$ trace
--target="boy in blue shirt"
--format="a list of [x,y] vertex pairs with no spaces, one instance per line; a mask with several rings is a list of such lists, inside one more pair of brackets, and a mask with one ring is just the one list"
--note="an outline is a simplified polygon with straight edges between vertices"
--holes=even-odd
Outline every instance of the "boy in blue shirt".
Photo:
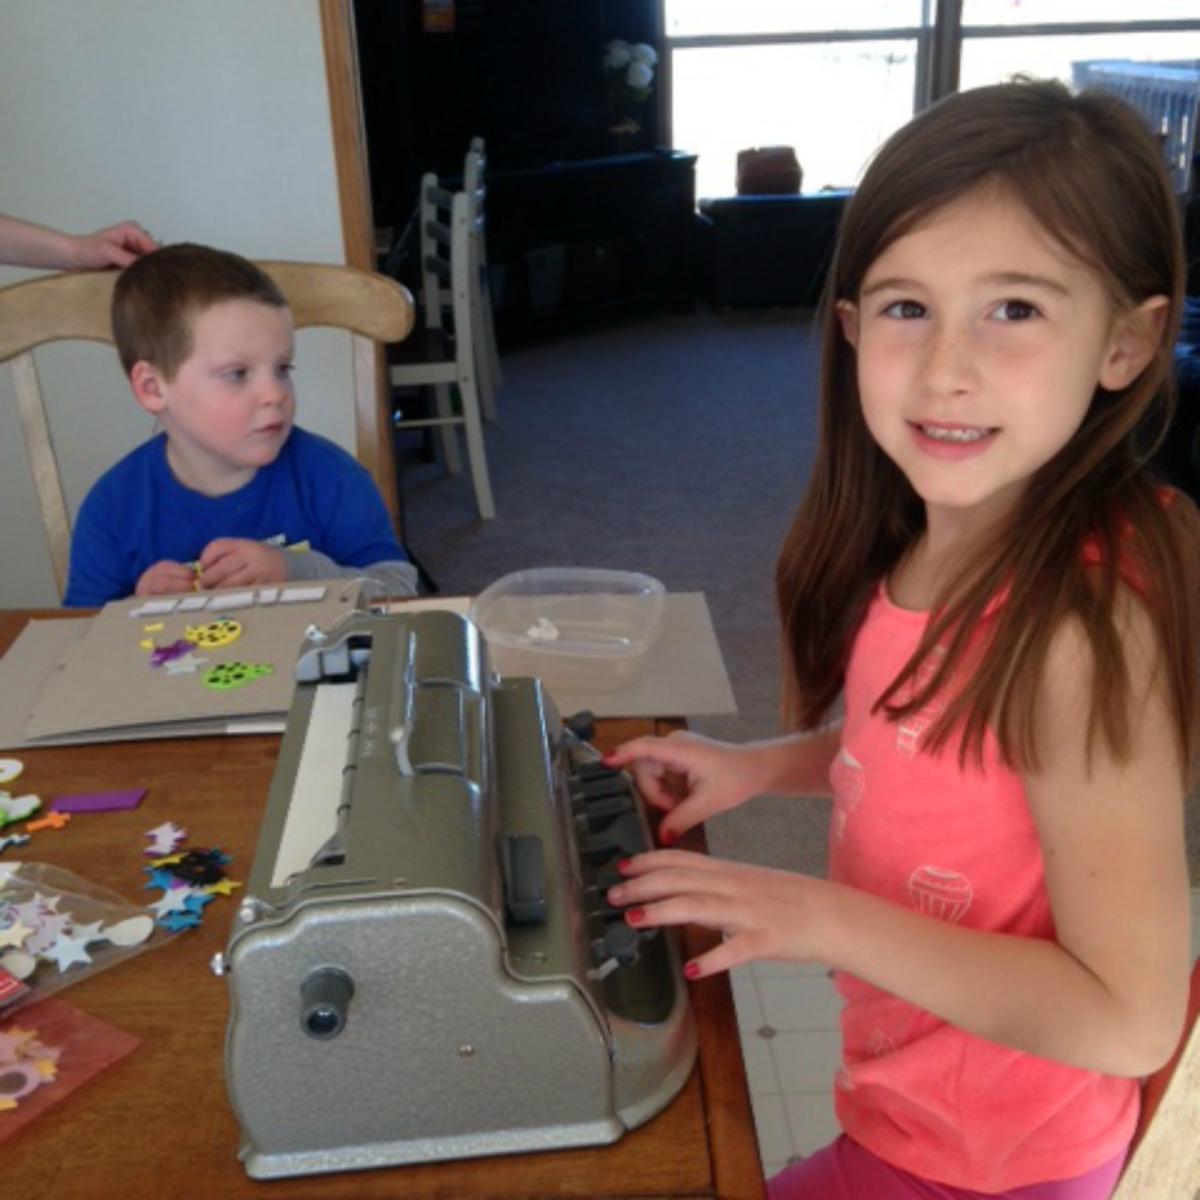
[[349,576],[368,576],[390,596],[416,593],[416,572],[397,541],[388,514],[370,476],[353,457],[328,440],[294,426],[293,323],[288,305],[273,279],[237,254],[181,243],[145,255],[123,271],[115,286],[112,307],[113,336],[137,403],[157,418],[163,431],[125,457],[97,481],[83,502],[74,530],[66,606],[98,606],[116,598],[232,586]]

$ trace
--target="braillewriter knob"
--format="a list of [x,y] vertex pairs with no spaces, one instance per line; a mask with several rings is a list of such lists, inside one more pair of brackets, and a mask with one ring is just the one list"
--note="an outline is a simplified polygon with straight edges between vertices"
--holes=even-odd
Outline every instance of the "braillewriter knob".
[[330,966],[313,970],[301,983],[301,1027],[305,1034],[319,1040],[326,1040],[337,1036],[346,1025],[349,1004],[355,992],[353,980],[345,971]]

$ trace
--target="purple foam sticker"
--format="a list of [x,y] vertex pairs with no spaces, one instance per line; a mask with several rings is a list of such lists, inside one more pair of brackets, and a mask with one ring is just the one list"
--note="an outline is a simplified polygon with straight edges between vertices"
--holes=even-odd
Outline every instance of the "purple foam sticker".
[[170,644],[162,646],[156,646],[152,651],[150,657],[150,664],[156,667],[172,661],[192,652],[195,648],[195,644],[189,641],[181,639]]
[[145,788],[55,796],[50,806],[52,811],[67,812],[92,812],[129,809],[136,807],[147,793]]

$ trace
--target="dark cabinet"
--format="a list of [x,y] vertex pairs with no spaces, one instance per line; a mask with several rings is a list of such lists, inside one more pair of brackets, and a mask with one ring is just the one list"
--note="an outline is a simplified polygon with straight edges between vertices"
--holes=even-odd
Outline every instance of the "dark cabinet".
[[487,172],[487,245],[495,319],[500,339],[512,340],[666,307],[687,307],[693,300],[694,155],[667,150],[553,163],[531,169]]

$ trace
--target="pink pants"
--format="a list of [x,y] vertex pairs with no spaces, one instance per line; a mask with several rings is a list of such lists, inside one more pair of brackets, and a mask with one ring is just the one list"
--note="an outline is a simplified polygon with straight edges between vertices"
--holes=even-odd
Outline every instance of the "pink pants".
[[[783,1170],[768,1182],[768,1200],[989,1200],[993,1195],[953,1187],[919,1178],[888,1164],[843,1134],[828,1146],[810,1157]],[[1125,1159],[1123,1152],[1113,1159],[1081,1176],[1029,1185],[1003,1193],[1003,1200],[1109,1200]]]

